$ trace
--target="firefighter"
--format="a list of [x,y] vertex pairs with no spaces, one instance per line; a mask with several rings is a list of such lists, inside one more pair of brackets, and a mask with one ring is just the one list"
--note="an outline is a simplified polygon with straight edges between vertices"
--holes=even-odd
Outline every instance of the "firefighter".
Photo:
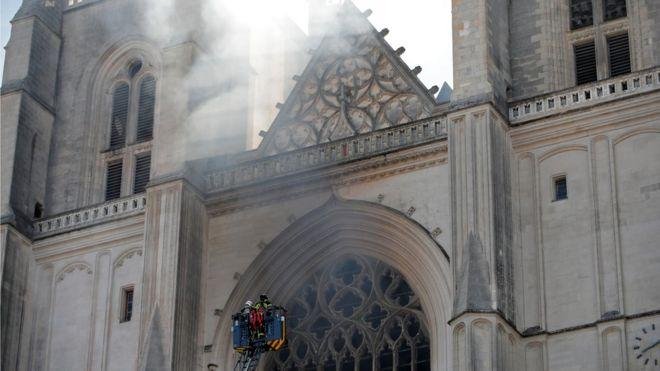
[[272,305],[267,295],[261,294],[259,300],[253,307],[250,318],[250,325],[256,335],[255,339],[261,339],[266,335],[265,322],[267,311]]
[[260,295],[260,300],[258,304],[261,303],[261,304],[264,308],[269,309],[272,305],[267,295],[263,294]]
[[253,306],[253,302],[251,300],[247,300],[249,301],[246,301],[241,311],[241,314],[245,315],[249,315],[250,310]]

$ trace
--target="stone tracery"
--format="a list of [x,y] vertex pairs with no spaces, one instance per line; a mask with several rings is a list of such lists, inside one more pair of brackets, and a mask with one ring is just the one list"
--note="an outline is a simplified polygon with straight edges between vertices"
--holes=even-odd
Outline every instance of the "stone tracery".
[[386,264],[367,257],[350,255],[318,269],[302,286],[287,304],[289,312],[289,348],[269,357],[266,370],[356,370],[388,370],[403,369],[430,370],[430,357],[429,338],[422,309],[417,297],[401,274]]
[[405,123],[430,116],[430,109],[414,90],[411,84],[397,68],[374,36],[369,34],[329,37],[325,40],[324,51],[312,65],[299,84],[298,93],[294,96],[273,126],[273,140],[266,144],[266,154],[279,153],[351,136]]

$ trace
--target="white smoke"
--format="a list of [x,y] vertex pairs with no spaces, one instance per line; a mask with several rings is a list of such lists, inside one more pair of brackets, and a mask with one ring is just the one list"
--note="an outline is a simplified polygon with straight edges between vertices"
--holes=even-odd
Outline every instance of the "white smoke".
[[[307,50],[311,45],[306,36],[307,15],[331,10],[341,0],[147,0],[146,12],[151,24],[146,28],[153,38],[166,45],[186,40],[195,40],[203,51],[193,61],[185,81],[185,90],[191,92],[189,119],[185,132],[188,137],[187,160],[209,157],[255,148],[260,140],[259,131],[267,129],[277,113],[276,104],[284,101],[294,83],[293,75],[300,74],[309,58]],[[398,18],[401,23],[388,38],[395,48],[401,44],[409,50],[404,57],[413,54],[412,62],[426,61],[420,77],[431,76],[426,79],[428,85],[441,85],[444,80],[451,81],[451,66],[446,65],[451,59],[450,41],[445,37],[451,34],[450,1],[443,0],[441,6],[430,5],[422,0],[411,0],[409,8],[403,11],[400,3],[388,0],[353,0],[360,9],[374,7],[375,13],[370,19],[378,27],[391,26],[385,23]],[[399,19],[397,12],[414,16],[425,30],[412,35],[407,27],[414,27],[413,22]],[[444,38],[437,39],[433,33],[429,34],[429,27],[434,19],[445,20],[437,26],[446,29]],[[439,48],[448,56],[443,63],[433,61]],[[420,45],[429,44],[426,48],[410,48],[402,37]],[[433,45],[430,41],[438,41],[445,45]],[[426,35],[426,41],[418,42],[422,35]],[[445,11],[434,14],[439,8]],[[433,68],[436,63],[440,68]]]

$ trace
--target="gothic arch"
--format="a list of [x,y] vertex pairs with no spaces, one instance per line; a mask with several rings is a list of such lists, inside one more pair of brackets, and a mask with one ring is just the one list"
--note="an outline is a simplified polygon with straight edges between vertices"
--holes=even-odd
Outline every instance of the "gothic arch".
[[660,133],[660,128],[652,127],[641,127],[643,128],[638,128],[631,130],[625,132],[616,137],[613,141],[614,145],[617,145],[622,142],[628,139],[638,135],[645,134],[651,134],[655,133],[656,134]]
[[552,157],[561,153],[573,151],[583,151],[587,152],[588,150],[587,146],[579,144],[572,145],[568,145],[562,146],[549,150],[538,157],[538,162],[539,164],[547,159]]
[[93,273],[92,267],[88,263],[81,261],[78,261],[68,264],[59,271],[56,275],[55,283],[57,283],[64,280],[65,276],[70,273],[78,271],[84,272],[90,275]]
[[237,311],[246,298],[254,296],[261,292],[267,292],[274,298],[289,298],[299,287],[292,287],[291,282],[300,282],[311,275],[321,263],[348,254],[363,256],[380,261],[400,272],[417,296],[423,309],[431,343],[431,369],[436,370],[448,369],[451,344],[448,340],[449,328],[447,323],[451,316],[452,288],[450,264],[440,245],[418,224],[401,214],[381,205],[362,201],[351,201],[340,199],[333,195],[326,204],[304,216],[278,235],[250,265],[228,299],[214,334],[213,354],[208,361],[223,365],[228,369],[233,368],[230,336],[231,314]]
[[103,175],[100,171],[103,167],[97,155],[104,145],[109,135],[110,127],[110,110],[113,87],[120,81],[126,82],[131,79],[123,68],[136,58],[142,59],[144,67],[134,79],[141,79],[146,75],[151,75],[159,82],[162,69],[162,57],[159,49],[153,41],[137,36],[130,36],[99,48],[106,51],[99,56],[95,63],[91,64],[86,68],[80,81],[78,102],[86,102],[83,109],[76,113],[76,120],[85,123],[83,137],[83,153],[90,154],[81,161],[81,177],[87,179],[91,179],[90,185],[84,188],[78,201],[79,206],[101,202],[99,191],[102,187]]

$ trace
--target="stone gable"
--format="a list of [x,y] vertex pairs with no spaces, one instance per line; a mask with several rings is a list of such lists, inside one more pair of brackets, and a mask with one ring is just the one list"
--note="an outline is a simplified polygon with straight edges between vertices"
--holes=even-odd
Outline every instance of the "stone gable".
[[433,97],[407,66],[360,12],[349,3],[343,8],[336,26],[339,32],[329,32],[323,40],[273,123],[259,148],[261,155],[271,155],[311,146],[406,123],[428,117],[434,105]]

